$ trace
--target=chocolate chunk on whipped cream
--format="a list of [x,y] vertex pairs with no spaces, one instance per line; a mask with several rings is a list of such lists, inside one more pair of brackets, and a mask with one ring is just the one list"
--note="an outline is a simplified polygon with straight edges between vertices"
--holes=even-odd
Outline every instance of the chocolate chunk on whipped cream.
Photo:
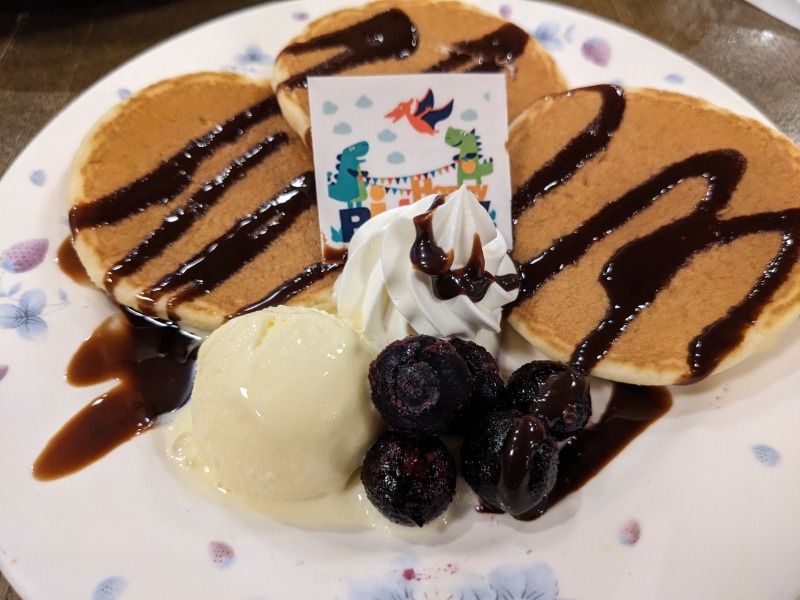
[[465,185],[446,197],[431,195],[408,206],[399,207],[375,216],[358,229],[350,243],[347,262],[333,289],[339,315],[351,321],[376,347],[382,347],[393,341],[415,333],[442,337],[456,336],[472,340],[490,348],[496,346],[504,306],[516,299],[519,289],[517,270],[508,253],[507,244],[495,227],[490,216]]

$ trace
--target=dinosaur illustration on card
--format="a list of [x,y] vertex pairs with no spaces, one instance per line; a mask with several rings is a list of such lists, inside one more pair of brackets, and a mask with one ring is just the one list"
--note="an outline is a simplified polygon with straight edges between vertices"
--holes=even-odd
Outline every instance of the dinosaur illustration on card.
[[457,185],[460,186],[466,180],[473,180],[478,184],[482,184],[482,178],[493,173],[494,169],[493,159],[482,160],[480,136],[475,133],[475,129],[468,131],[449,127],[445,135],[445,143],[458,149],[459,153],[455,157],[457,173]]
[[433,135],[439,131],[434,127],[440,122],[448,118],[452,112],[454,103],[452,99],[447,103],[435,109],[433,91],[429,89],[422,99],[412,98],[399,104],[384,117],[392,119],[394,123],[405,117],[413,128],[420,133]]
[[361,164],[366,161],[363,157],[369,152],[369,145],[367,141],[360,141],[344,149],[337,157],[336,173],[332,180],[330,171],[328,175],[328,195],[335,200],[348,203],[348,207],[352,207],[354,204],[359,205],[367,198],[367,194],[364,179],[368,174],[361,169]]

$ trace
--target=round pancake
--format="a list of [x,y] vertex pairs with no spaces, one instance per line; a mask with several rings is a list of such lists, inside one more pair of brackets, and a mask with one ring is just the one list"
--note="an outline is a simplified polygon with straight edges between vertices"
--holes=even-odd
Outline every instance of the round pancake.
[[69,191],[70,222],[74,247],[94,283],[119,303],[150,315],[181,322],[186,327],[209,331],[252,305],[287,303],[315,304],[331,287],[335,273],[319,263],[321,254],[311,159],[307,150],[282,117],[269,82],[256,82],[234,73],[196,73],[159,82],[138,92],[106,114],[84,140],[73,162]]
[[614,86],[596,86],[536,101],[511,124],[509,142],[515,222],[514,256],[523,271],[523,299],[509,315],[509,322],[532,344],[552,359],[569,362],[602,378],[638,384],[663,384],[693,381],[730,366],[772,343],[800,312],[800,269],[797,244],[800,233],[800,150],[784,135],[758,122],[715,107],[699,99],[656,90],[622,90]]
[[340,10],[312,22],[280,52],[276,59],[273,80],[284,116],[310,147],[308,135],[310,123],[306,75],[360,75],[420,73],[430,71],[475,72],[505,72],[508,83],[508,111],[510,120],[535,99],[545,95],[565,90],[567,86],[554,61],[538,42],[517,26],[472,6],[458,2],[443,2],[428,0],[392,0],[372,3],[359,8]]

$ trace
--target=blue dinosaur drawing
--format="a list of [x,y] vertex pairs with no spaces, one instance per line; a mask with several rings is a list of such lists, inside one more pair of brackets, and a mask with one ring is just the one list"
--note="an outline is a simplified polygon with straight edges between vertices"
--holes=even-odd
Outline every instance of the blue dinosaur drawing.
[[334,180],[328,184],[328,195],[335,200],[348,203],[348,208],[353,208],[354,205],[360,205],[367,197],[366,187],[363,180],[368,174],[361,169],[361,164],[366,161],[363,157],[369,152],[369,145],[367,141],[361,141],[343,149],[337,157],[336,174]]

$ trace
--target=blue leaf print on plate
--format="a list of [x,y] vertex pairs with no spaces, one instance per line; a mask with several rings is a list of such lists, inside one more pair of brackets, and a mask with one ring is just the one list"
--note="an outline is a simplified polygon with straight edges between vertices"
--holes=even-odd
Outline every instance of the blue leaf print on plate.
[[348,596],[352,600],[428,600],[434,598],[450,598],[464,600],[556,600],[558,589],[556,577],[551,568],[545,562],[531,565],[511,567],[506,566],[493,569],[486,578],[471,572],[460,572],[453,564],[440,569],[433,568],[428,578],[426,568],[409,568],[391,571],[383,580],[356,583],[352,586]]
[[489,583],[497,598],[504,598],[524,600],[556,600],[558,589],[555,575],[549,566],[543,563],[539,563],[528,567],[500,567],[491,572],[489,576]]
[[780,454],[774,447],[763,444],[757,444],[750,447],[755,457],[759,462],[768,467],[773,467],[779,464],[780,460]]
[[264,53],[259,45],[255,44],[250,44],[245,48],[244,53],[236,56],[235,61],[241,65],[249,65],[253,64],[260,65],[272,64],[273,60],[272,56]]
[[7,374],[9,370],[9,366],[7,365],[0,365],[0,381],[2,381]]
[[553,51],[561,50],[562,42],[559,36],[560,28],[559,22],[549,21],[540,24],[532,33],[533,37],[548,50]]
[[46,173],[43,169],[39,169],[33,171],[30,176],[30,181],[35,185],[40,187],[44,185],[47,179]]
[[113,576],[105,579],[98,584],[92,594],[92,600],[117,600],[126,588],[128,584],[127,580],[121,576]]
[[684,82],[684,77],[677,73],[670,73],[663,78],[669,83],[676,84],[680,84]]

